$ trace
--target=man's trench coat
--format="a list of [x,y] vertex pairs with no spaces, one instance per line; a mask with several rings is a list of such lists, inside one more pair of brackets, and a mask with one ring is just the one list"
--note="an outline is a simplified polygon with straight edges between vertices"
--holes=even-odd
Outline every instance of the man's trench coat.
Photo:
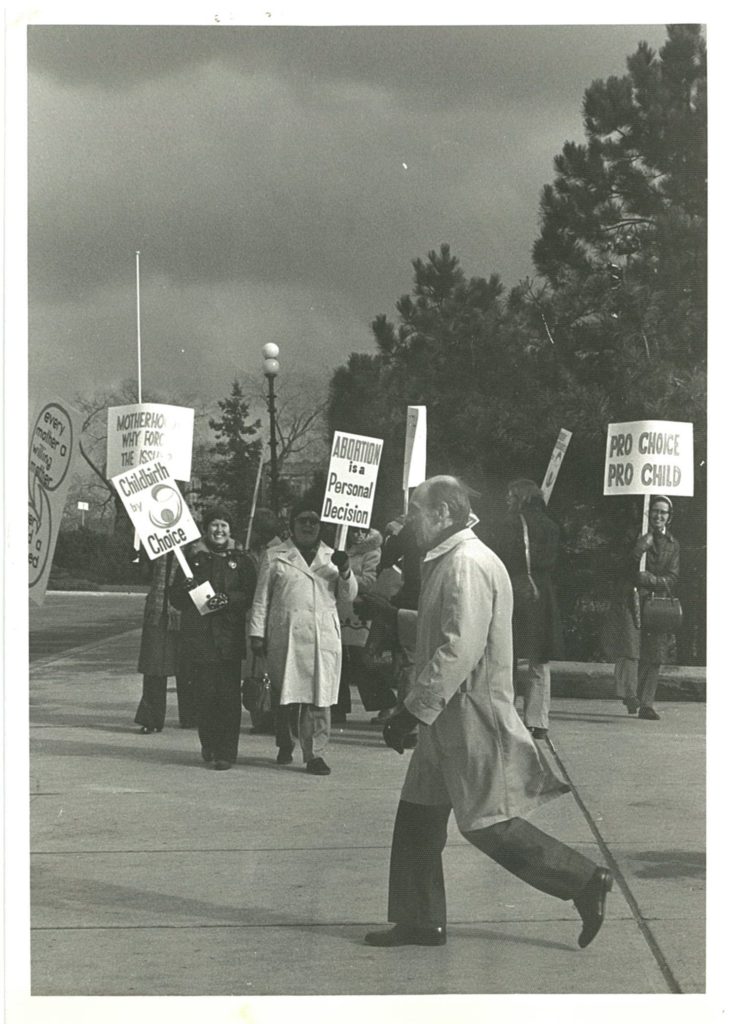
[[512,587],[502,561],[467,528],[457,532],[427,553],[422,566],[422,582],[418,611],[399,610],[400,638],[410,643],[416,633],[415,676],[404,704],[421,721],[418,743],[411,757],[401,799],[418,804],[451,804],[461,832],[478,830],[516,816],[523,816],[570,789],[548,767],[514,707],[512,675]]
[[352,572],[344,581],[331,560],[332,549],[321,541],[312,564],[308,566],[293,542],[289,540],[268,550],[261,567],[251,612],[249,635],[265,637],[267,670],[282,704],[307,703],[326,708],[337,702],[341,665],[341,631],[336,599],[351,603],[357,595],[357,582]]

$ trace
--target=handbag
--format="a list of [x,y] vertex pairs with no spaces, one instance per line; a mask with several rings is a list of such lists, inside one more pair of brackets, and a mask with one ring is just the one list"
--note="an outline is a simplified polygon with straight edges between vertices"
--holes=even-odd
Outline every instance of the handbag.
[[264,715],[272,711],[272,691],[271,682],[262,657],[254,655],[251,666],[251,672],[242,680],[241,697],[242,706],[253,715]]
[[683,614],[680,599],[672,596],[668,587],[666,595],[649,593],[643,598],[641,614],[641,624],[643,629],[658,633],[671,633],[677,631],[682,626]]
[[522,525],[526,566],[526,574],[513,576],[512,584],[515,607],[533,604],[540,599],[540,592],[531,574],[531,567],[529,537],[528,527],[524,517],[520,512],[520,518]]

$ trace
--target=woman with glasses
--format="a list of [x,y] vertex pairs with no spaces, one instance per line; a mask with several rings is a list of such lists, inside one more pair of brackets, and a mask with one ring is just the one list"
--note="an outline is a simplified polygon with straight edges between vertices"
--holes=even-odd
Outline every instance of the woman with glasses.
[[295,733],[299,740],[307,773],[327,776],[331,771],[324,758],[330,735],[330,708],[337,701],[341,670],[341,633],[337,602],[353,602],[359,589],[346,552],[333,550],[320,539],[320,520],[318,510],[312,503],[303,501],[295,504],[290,516],[291,539],[268,550],[260,571],[250,619],[250,643],[252,651],[265,654],[268,672],[275,692],[279,694],[276,722],[277,764],[291,764]]
[[[643,599],[649,593],[667,594],[673,592],[679,578],[680,556],[679,542],[671,534],[672,502],[665,496],[653,496],[650,504],[648,529],[629,550],[610,611],[605,617],[602,634],[602,646],[605,658],[614,662],[615,691],[631,715],[637,714],[640,719],[653,721],[661,718],[653,706],[659,679],[660,666],[668,660],[671,634],[640,628],[640,612]],[[640,571],[639,567],[643,553],[646,557],[644,570]]]

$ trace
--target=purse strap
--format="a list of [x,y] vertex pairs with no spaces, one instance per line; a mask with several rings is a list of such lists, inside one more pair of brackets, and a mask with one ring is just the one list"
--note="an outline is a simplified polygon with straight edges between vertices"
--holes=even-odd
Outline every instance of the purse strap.
[[530,554],[529,535],[528,528],[525,517],[521,512],[519,515],[522,525],[527,575],[531,577],[531,567]]

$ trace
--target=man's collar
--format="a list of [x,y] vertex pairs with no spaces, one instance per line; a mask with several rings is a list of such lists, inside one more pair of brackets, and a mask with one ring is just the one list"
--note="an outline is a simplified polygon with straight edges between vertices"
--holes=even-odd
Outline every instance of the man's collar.
[[464,540],[475,539],[475,534],[470,526],[466,526],[447,537],[425,554],[424,562],[433,560],[447,553]]

